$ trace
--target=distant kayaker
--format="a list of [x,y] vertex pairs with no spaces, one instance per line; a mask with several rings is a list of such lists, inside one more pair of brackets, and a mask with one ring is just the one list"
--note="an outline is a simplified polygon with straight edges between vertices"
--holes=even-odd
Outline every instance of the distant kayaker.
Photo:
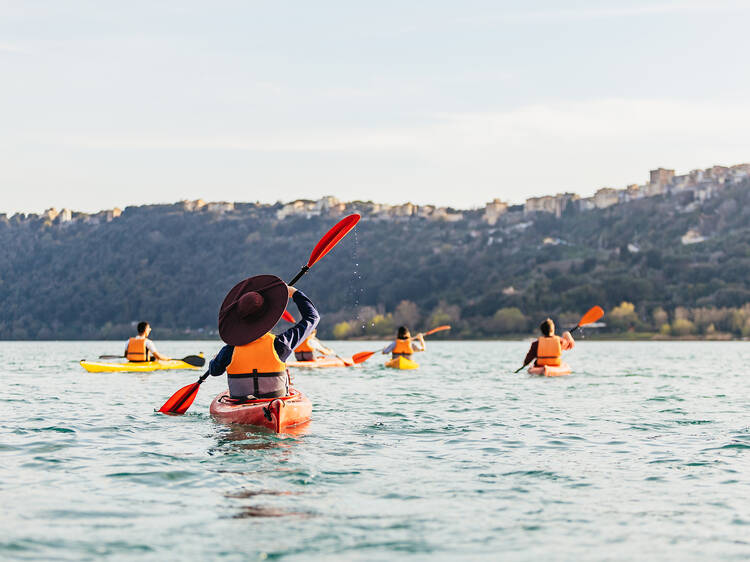
[[154,359],[166,361],[171,358],[162,355],[158,352],[155,345],[152,340],[147,339],[151,332],[151,328],[149,322],[139,322],[137,326],[138,335],[129,339],[126,347],[125,354],[126,359],[131,362],[146,362]]
[[297,361],[315,361],[315,350],[324,356],[331,355],[335,355],[335,351],[323,345],[316,336],[318,330],[314,329],[308,338],[306,339],[298,346],[294,350],[295,357]]
[[412,354],[416,352],[422,352],[426,350],[424,338],[421,332],[414,337],[419,341],[414,342],[407,327],[402,326],[398,328],[396,340],[384,348],[382,352],[384,354],[391,353],[394,359],[400,356],[410,359]]
[[[242,281],[231,290],[223,302],[219,315],[219,334],[226,344],[209,364],[209,373],[215,377],[227,372],[229,393],[232,398],[245,399],[249,397],[260,398],[272,398],[286,396],[289,391],[289,379],[284,362],[298,345],[308,338],[318,324],[320,316],[309,298],[300,291],[288,286],[278,277],[271,275],[260,275]],[[270,331],[282,316],[291,297],[301,314],[301,321],[276,337]]]
[[560,366],[562,362],[561,360],[562,352],[573,348],[575,343],[569,331],[564,332],[562,337],[555,335],[555,327],[554,323],[551,319],[547,318],[541,324],[539,328],[543,336],[532,343],[523,364],[527,364],[536,359],[534,366]]

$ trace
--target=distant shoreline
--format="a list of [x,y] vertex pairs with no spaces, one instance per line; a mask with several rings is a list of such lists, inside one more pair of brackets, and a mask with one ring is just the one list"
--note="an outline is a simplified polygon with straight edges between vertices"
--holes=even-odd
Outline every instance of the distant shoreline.
[[[576,341],[652,341],[657,342],[694,341],[749,342],[750,338],[744,337],[734,337],[729,334],[718,334],[707,336],[690,335],[686,336],[666,336],[658,333],[614,334],[591,335],[587,333],[582,338],[579,334]],[[432,337],[428,343],[449,342],[486,342],[499,341],[530,342],[536,339],[536,335],[516,335],[512,336],[500,336],[493,338],[457,338],[443,337],[439,339]],[[0,343],[35,343],[58,342],[121,342],[123,338],[107,339],[85,339],[38,339],[28,340],[0,339]],[[346,339],[323,338],[323,341],[350,342],[365,342],[390,341],[388,337],[359,337]],[[219,338],[163,338],[155,341],[215,342],[224,345]]]

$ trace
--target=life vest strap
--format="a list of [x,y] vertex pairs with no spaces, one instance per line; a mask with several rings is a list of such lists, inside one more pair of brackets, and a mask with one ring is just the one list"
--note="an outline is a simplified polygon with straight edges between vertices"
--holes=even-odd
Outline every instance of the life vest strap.
[[277,377],[285,374],[285,371],[271,372],[261,373],[255,371],[251,373],[229,374],[228,375],[229,378],[234,378],[238,379],[256,377],[254,378],[271,377]]
[[253,382],[253,395],[257,398],[276,398],[276,392],[282,392],[281,397],[285,394],[286,390],[267,393],[260,393],[259,386],[259,379],[264,378],[277,378],[286,375],[288,381],[289,377],[288,371],[268,372],[258,372],[254,369],[252,373],[237,373],[233,374],[227,373],[228,379],[243,379],[252,378]]

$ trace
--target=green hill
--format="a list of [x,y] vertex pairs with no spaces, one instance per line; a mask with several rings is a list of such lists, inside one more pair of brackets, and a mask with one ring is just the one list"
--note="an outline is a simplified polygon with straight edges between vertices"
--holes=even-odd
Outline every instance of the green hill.
[[122,338],[132,332],[132,322],[151,320],[158,338],[215,336],[217,309],[228,288],[246,276],[270,272],[290,279],[305,261],[318,238],[342,215],[357,211],[363,214],[359,227],[298,284],[322,310],[321,335],[344,337],[388,335],[403,321],[420,329],[449,321],[454,337],[491,337],[529,332],[547,315],[572,323],[587,308],[598,303],[608,311],[606,329],[612,332],[659,332],[665,335],[750,335],[750,182],[746,180],[723,188],[705,202],[696,201],[692,192],[645,198],[585,212],[570,204],[559,218],[549,213],[527,213],[513,206],[492,225],[483,220],[482,210],[464,211],[460,221],[382,214],[374,204],[357,202],[336,206],[319,214],[299,214],[277,219],[281,205],[236,204],[227,210],[189,209],[183,204],[130,207],[110,221],[75,213],[70,221],[40,216],[0,216],[0,339]]

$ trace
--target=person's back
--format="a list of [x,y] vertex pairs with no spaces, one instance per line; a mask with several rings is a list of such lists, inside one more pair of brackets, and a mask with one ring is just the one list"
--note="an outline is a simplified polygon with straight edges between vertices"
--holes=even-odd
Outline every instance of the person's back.
[[125,351],[125,358],[131,362],[146,362],[154,359],[163,360],[168,360],[169,358],[162,355],[156,350],[156,346],[148,337],[151,331],[151,328],[148,322],[139,322],[137,327],[138,335],[129,339]]
[[400,357],[411,358],[413,353],[425,351],[425,345],[423,337],[421,333],[416,336],[420,343],[413,342],[408,329],[404,326],[400,326],[398,330],[396,340],[383,349],[383,354],[391,353],[393,359]]
[[564,332],[562,337],[554,334],[555,328],[553,321],[548,318],[540,324],[540,330],[543,335],[533,342],[523,364],[527,364],[536,359],[534,366],[560,366],[562,363],[562,351],[568,350],[573,348],[575,344],[570,332]]
[[314,329],[309,336],[294,349],[294,353],[296,361],[311,361],[315,360],[314,352],[317,351],[323,355],[333,355],[334,351],[324,346],[316,336],[318,330]]
[[[226,297],[219,314],[219,333],[226,344],[209,364],[209,375],[220,376],[226,371],[230,398],[237,399],[275,398],[288,394],[290,382],[285,362],[292,353],[314,330],[320,317],[311,300],[300,291],[288,286],[280,279],[270,275],[261,275],[244,280],[235,286]],[[299,322],[281,334],[273,335],[270,331],[285,310],[289,298],[293,299],[302,315]]]

